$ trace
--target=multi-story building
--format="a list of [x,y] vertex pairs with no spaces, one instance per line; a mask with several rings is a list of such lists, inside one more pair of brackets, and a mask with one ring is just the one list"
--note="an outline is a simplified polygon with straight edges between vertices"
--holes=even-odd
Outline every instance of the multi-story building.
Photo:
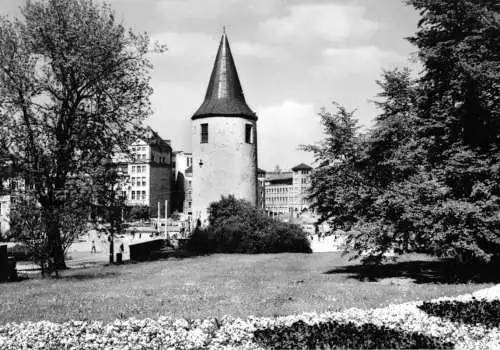
[[183,212],[186,216],[191,217],[192,217],[193,212],[192,211],[192,185],[193,173],[192,166],[190,166],[186,169],[185,173],[184,184],[185,193],[184,202],[183,208],[184,208]]
[[[129,146],[130,156],[121,154],[114,157],[114,162],[117,163],[119,168],[126,177],[125,181],[121,186],[126,201],[126,205],[133,206],[145,206],[149,207],[150,215],[156,218],[159,202],[161,215],[165,214],[165,201],[171,202],[172,183],[173,172],[172,171],[172,149],[170,145],[170,141],[162,139],[156,132],[150,129],[145,139],[138,140]],[[172,211],[172,206],[170,202],[167,209],[170,214]]]
[[4,237],[7,232],[9,231],[10,227],[10,223],[9,218],[10,218],[11,196],[6,192],[0,192],[0,238]]
[[12,177],[3,181],[0,185],[0,238],[4,236],[10,229],[10,217],[11,211],[15,206],[20,197],[24,193],[28,190],[32,190],[34,187],[25,184],[27,183],[22,179],[17,177]]
[[292,168],[291,171],[275,172],[266,174],[264,184],[264,206],[266,211],[272,215],[298,217],[302,212],[306,211],[309,207],[307,199],[310,182],[310,175],[312,168],[307,165],[302,163]]
[[257,201],[257,207],[260,209],[264,209],[266,208],[265,203],[265,190],[266,172],[265,170],[258,168],[257,171],[257,182],[258,186]]
[[192,161],[193,163],[192,153],[182,151],[178,151],[173,153],[173,181],[174,181],[172,194],[173,210],[181,213],[185,213],[187,208],[186,207],[187,200],[186,199],[187,194],[186,181],[186,175],[187,169],[191,169],[191,177],[192,175]]

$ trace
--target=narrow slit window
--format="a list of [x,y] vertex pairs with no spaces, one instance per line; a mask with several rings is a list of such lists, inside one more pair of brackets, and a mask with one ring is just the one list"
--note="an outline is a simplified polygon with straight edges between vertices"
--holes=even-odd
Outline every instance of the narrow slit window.
[[253,142],[253,138],[252,125],[250,124],[245,124],[245,142],[249,144],[252,144]]
[[208,143],[208,123],[203,123],[205,124],[201,124],[201,143]]

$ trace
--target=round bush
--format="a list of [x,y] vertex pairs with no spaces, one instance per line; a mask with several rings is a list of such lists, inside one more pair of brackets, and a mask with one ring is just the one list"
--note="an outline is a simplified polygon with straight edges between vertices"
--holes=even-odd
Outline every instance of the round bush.
[[279,221],[269,217],[262,211],[256,208],[246,201],[237,199],[233,196],[222,197],[220,201],[211,203],[210,208],[209,226],[204,228],[196,228],[188,241],[187,249],[194,252],[203,254],[216,253],[248,253],[252,254],[261,253],[295,252],[300,253],[311,253],[310,244],[305,231],[298,225]]

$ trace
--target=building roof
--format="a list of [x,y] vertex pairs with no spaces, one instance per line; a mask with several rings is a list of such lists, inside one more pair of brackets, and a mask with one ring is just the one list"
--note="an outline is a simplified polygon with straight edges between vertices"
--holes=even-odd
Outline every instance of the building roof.
[[287,184],[291,185],[293,182],[293,176],[290,174],[285,174],[281,175],[275,176],[271,178],[266,178],[266,182],[269,182],[270,185],[280,185]]
[[227,36],[224,30],[214,64],[204,101],[192,117],[191,120],[213,116],[225,116],[232,117],[236,116],[252,120],[257,120],[256,114],[250,109],[245,100],[244,96],[235,65],[231,52]]
[[302,163],[300,163],[300,164],[292,168],[292,171],[305,170],[312,170],[313,168],[306,164]]
[[157,132],[155,131],[150,127],[149,126],[144,140],[148,145],[153,146],[163,147],[170,148],[171,150],[170,141],[171,140],[166,140],[161,138]]

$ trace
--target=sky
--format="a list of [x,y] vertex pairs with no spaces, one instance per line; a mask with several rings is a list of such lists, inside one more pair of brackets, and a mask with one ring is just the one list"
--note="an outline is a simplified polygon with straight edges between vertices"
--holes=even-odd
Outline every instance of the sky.
[[[298,149],[300,144],[315,144],[323,138],[323,132],[318,114],[321,110],[334,111],[332,100],[357,111],[356,116],[365,129],[371,126],[378,112],[371,100],[381,91],[376,83],[384,69],[407,66],[418,70],[414,61],[416,49],[404,39],[416,31],[419,14],[400,0],[149,0],[113,0],[109,2],[124,25],[138,32],[149,32],[152,38],[167,46],[167,52],[152,56],[154,67],[151,73],[154,93],[151,99],[154,114],[146,122],[164,138],[170,139],[174,150],[191,151],[191,116],[203,101],[224,25],[227,34],[247,103],[257,114],[258,150],[259,168],[272,171],[277,165],[282,169],[288,169],[302,162],[313,165],[313,155]],[[0,0],[0,14],[17,16],[20,0]]]

